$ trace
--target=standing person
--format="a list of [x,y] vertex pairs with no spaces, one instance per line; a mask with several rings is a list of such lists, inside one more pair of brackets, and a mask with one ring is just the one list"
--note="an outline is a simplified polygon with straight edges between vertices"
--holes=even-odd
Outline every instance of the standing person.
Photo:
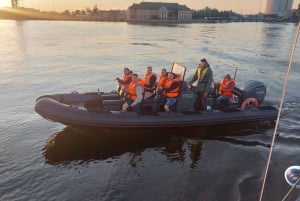
[[155,73],[152,72],[152,68],[153,67],[149,66],[147,67],[147,71],[145,75],[144,82],[144,91],[145,89],[144,97],[145,99],[149,98],[154,97],[155,93],[156,85],[156,81],[157,77]]
[[166,102],[164,106],[164,110],[167,112],[169,112],[176,102],[178,95],[179,97],[180,79],[176,78],[176,77],[175,73],[171,72],[168,73],[168,78],[164,84],[163,93],[166,97],[167,98]]
[[132,80],[127,90],[126,91],[127,95],[126,96],[126,101],[122,106],[122,111],[125,112],[129,107],[136,108],[137,105],[142,102],[143,96],[143,80],[138,78],[138,76],[137,74],[133,74],[132,76]]
[[123,77],[121,80],[118,76],[116,79],[119,85],[120,86],[125,89],[128,89],[129,85],[132,80],[132,74],[133,74],[131,70],[129,68],[125,67],[124,66],[123,73]]
[[157,85],[157,94],[160,95],[161,95],[163,87],[164,87],[165,83],[168,78],[168,73],[166,69],[164,67],[162,70],[161,68],[161,72],[158,84]]
[[212,69],[211,69],[209,64],[205,58],[204,58],[202,59],[201,59],[196,71],[192,79],[188,84],[190,85],[196,81],[197,81],[196,89],[196,93],[197,97],[194,104],[194,110],[200,112],[200,111],[204,111],[206,108],[206,100],[208,96],[209,91],[212,89],[213,79],[213,74]]

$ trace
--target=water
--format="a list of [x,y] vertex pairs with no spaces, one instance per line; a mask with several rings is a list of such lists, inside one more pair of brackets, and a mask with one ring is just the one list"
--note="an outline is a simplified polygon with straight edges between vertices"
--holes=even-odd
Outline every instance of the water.
[[[222,127],[203,127],[195,129],[139,130],[106,130],[95,133],[90,131],[77,132],[58,123],[47,121],[35,113],[33,108],[35,99],[42,94],[78,92],[109,91],[115,89],[115,77],[121,76],[123,67],[127,66],[142,76],[147,66],[151,65],[158,74],[162,67],[170,69],[173,60],[187,66],[187,77],[192,75],[199,60],[204,57],[209,61],[214,72],[214,80],[219,80],[226,73],[234,74],[235,65],[238,66],[237,85],[247,80],[252,79],[263,81],[268,86],[266,102],[279,107],[283,84],[297,27],[293,24],[241,23],[215,24],[192,24],[165,26],[132,25],[123,23],[85,22],[26,21],[10,21],[1,20],[0,25],[0,86],[1,113],[0,120],[0,200],[6,201],[17,200],[103,200],[107,201],[122,200],[138,201],[142,200],[215,201],[249,201],[258,200],[272,137],[274,126],[269,124],[228,126]],[[290,188],[284,179],[284,170],[292,165],[299,165],[300,96],[298,91],[300,68],[299,45],[298,41],[293,67],[289,79],[286,97],[266,183],[263,200],[270,201],[281,200]],[[288,198],[293,201],[300,195],[297,189]]]

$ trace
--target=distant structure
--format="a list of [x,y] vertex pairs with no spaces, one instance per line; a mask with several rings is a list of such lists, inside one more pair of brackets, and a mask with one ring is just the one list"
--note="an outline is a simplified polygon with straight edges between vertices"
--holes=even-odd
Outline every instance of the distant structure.
[[19,8],[20,6],[20,2],[23,0],[11,0],[11,4],[13,8]]
[[266,4],[265,13],[266,14],[275,15],[284,16],[289,15],[292,8],[293,2],[293,0],[267,0]]
[[192,19],[192,10],[185,5],[180,5],[177,3],[173,3],[153,2],[142,2],[140,3],[131,5],[127,10],[127,21],[131,22],[136,21],[146,22],[147,21],[152,21],[177,22],[190,22]]

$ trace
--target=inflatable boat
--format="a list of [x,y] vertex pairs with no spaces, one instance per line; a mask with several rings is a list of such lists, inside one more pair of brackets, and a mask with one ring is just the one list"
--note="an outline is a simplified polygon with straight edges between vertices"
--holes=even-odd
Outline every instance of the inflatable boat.
[[76,92],[44,95],[36,99],[35,106],[35,111],[46,119],[63,124],[67,126],[79,128],[152,128],[191,127],[213,125],[236,124],[251,122],[268,121],[273,121],[277,119],[278,111],[276,107],[268,105],[264,105],[264,101],[266,94],[266,87],[263,82],[252,80],[245,82],[242,86],[234,88],[234,101],[224,104],[216,103],[217,96],[216,89],[212,89],[207,101],[209,110],[200,113],[193,110],[193,104],[196,98],[194,90],[188,86],[184,78],[186,69],[183,65],[173,62],[172,71],[182,79],[180,93],[173,111],[171,112],[164,112],[163,107],[165,100],[161,98],[157,97],[150,99],[146,99],[141,102],[136,110],[128,112],[120,112],[121,107],[124,102],[124,98],[118,91],[106,92],[99,91],[95,92],[81,93]]

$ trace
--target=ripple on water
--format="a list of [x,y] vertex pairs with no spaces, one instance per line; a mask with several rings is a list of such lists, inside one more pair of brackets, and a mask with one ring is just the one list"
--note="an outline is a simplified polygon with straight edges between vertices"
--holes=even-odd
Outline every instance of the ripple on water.
[[[176,26],[158,26],[132,25],[124,23],[86,22],[24,21],[20,22],[0,20],[0,43],[4,48],[0,52],[0,94],[1,106],[0,125],[1,157],[0,172],[1,200],[177,200],[183,201],[194,200],[257,200],[258,192],[269,150],[274,125],[245,125],[217,127],[203,127],[196,129],[182,129],[158,131],[105,131],[96,134],[92,132],[78,133],[60,124],[45,120],[35,113],[33,107],[35,99],[42,94],[96,91],[99,87],[102,92],[115,89],[115,77],[121,77],[123,67],[127,66],[142,77],[146,66],[151,66],[157,74],[163,66],[170,70],[173,60],[187,66],[187,76],[192,75],[200,58],[207,58],[214,72],[215,80],[219,80],[225,73],[234,73],[235,65],[238,66],[237,85],[242,84],[245,80],[254,79],[262,81],[266,84],[268,104],[279,105],[285,73],[289,60],[294,34],[296,28],[293,24],[253,23],[200,24],[188,24]],[[294,67],[290,76],[284,111],[280,124],[266,190],[266,200],[275,200],[281,197],[289,187],[281,176],[288,165],[297,164],[299,150],[298,134],[299,74],[299,57],[295,57]]]

